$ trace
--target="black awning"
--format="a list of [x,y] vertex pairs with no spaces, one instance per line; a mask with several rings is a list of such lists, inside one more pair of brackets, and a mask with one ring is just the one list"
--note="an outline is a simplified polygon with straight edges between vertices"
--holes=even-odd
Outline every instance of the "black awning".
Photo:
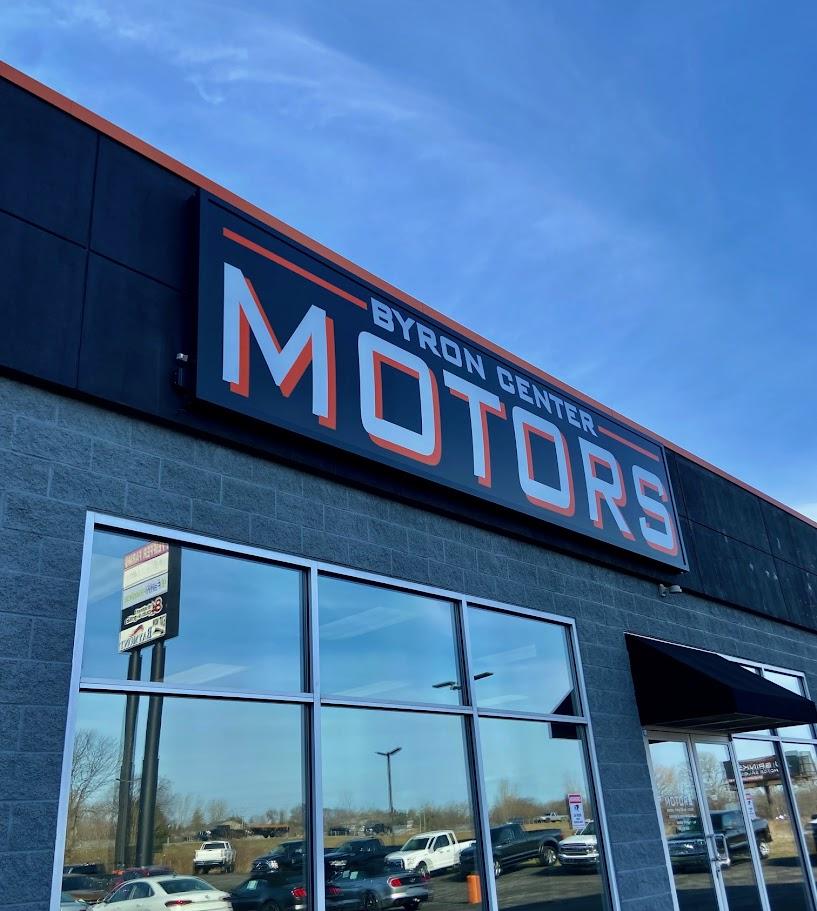
[[646,638],[627,633],[626,638],[640,719],[643,725],[727,733],[757,730],[794,724],[817,723],[817,707],[811,700],[790,692],[735,663],[713,653]]

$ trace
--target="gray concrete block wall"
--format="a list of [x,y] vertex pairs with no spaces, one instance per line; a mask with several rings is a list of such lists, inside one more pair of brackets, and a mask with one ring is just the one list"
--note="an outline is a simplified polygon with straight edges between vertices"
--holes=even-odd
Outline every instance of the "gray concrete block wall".
[[817,694],[817,635],[684,594],[661,600],[654,584],[498,534],[179,433],[0,377],[0,881],[0,907],[28,911],[46,909],[49,893],[73,632],[86,510],[98,510],[420,582],[576,618],[619,892],[625,911],[671,909],[670,890],[622,633],[627,630],[804,671]]

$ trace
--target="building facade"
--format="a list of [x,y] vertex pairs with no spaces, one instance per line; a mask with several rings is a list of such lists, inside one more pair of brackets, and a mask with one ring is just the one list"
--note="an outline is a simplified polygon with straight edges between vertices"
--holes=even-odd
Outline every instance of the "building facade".
[[[286,278],[351,298],[364,286],[375,302],[437,329],[437,357],[451,368],[493,357],[534,384],[540,374],[139,141],[5,66],[0,73],[0,237],[7,331],[0,337],[0,588],[3,592],[0,632],[0,904],[16,911],[58,907],[65,866],[76,866],[72,889],[102,897],[115,869],[161,865],[231,891],[246,881],[252,861],[296,841],[277,906],[385,907],[381,882],[402,872],[440,907],[607,909],[813,909],[817,768],[810,692],[817,690],[817,530],[810,522],[548,378],[541,383],[576,405],[576,436],[601,418],[668,472],[664,513],[642,515],[647,536],[674,527],[679,547],[673,557],[611,538],[619,521],[634,529],[625,495],[594,499],[573,465],[569,504],[543,513],[490,495],[490,453],[473,447],[475,488],[432,475],[434,464],[385,446],[380,459],[350,438],[334,447],[319,437],[337,412],[335,430],[349,417],[353,378],[341,371],[326,401],[319,401],[319,335],[312,334],[266,391],[324,421],[307,430],[269,416],[252,396],[288,347],[277,340],[267,357],[249,311],[285,285],[275,276],[237,310],[234,407],[203,391],[204,352],[215,343],[220,381],[227,379],[227,339],[206,300],[227,301],[207,270],[225,265],[203,210],[214,205],[262,235],[293,250]],[[398,383],[415,368],[401,365],[370,402],[373,419],[424,437],[422,379],[419,422],[403,421],[387,404],[419,395]],[[208,869],[201,844],[228,840],[234,853]],[[585,527],[572,526],[573,493],[592,510]],[[376,842],[372,863],[354,860],[351,842]],[[441,472],[472,462],[468,444]],[[559,457],[542,490],[559,490]],[[512,421],[486,403],[481,420]],[[531,483],[534,446],[522,424]],[[493,492],[505,453],[496,447]],[[397,849],[435,833],[413,853]],[[301,327],[283,317],[282,339]],[[338,352],[346,328],[334,318]]]

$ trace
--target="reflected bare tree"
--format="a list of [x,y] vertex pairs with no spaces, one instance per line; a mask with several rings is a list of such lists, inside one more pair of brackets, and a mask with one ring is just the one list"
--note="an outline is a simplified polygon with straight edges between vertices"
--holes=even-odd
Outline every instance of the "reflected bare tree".
[[94,799],[103,789],[112,785],[116,775],[119,759],[119,752],[116,742],[113,738],[101,736],[98,732],[92,729],[79,729],[75,737],[68,807],[68,849],[72,850],[76,848],[80,824],[87,813]]

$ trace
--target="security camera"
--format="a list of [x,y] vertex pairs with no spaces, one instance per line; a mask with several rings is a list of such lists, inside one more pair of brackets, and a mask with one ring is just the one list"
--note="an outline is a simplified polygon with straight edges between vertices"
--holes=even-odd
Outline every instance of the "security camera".
[[668,586],[660,582],[658,587],[659,591],[659,595],[664,598],[671,594],[678,594],[684,592],[680,585],[674,584]]

